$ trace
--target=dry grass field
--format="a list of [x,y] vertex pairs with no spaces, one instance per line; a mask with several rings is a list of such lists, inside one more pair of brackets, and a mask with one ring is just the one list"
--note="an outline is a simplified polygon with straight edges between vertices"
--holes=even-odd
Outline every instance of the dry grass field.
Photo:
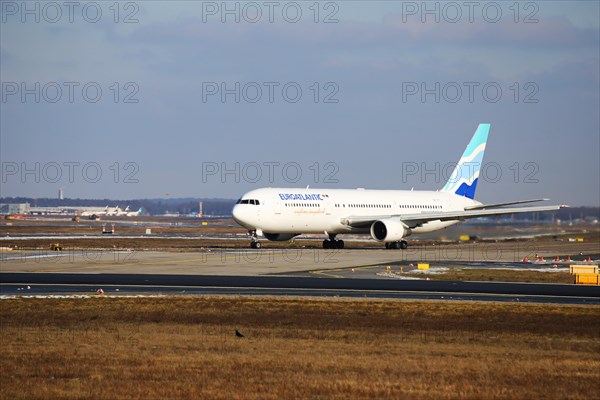
[[475,268],[452,268],[447,271],[440,273],[426,275],[418,273],[412,273],[400,274],[400,276],[404,275],[423,279],[425,276],[432,280],[468,281],[511,282],[534,283],[552,283],[573,284],[575,277],[568,272],[545,272],[489,268],[485,269]]
[[[0,305],[1,340],[0,365],[0,398],[5,399],[116,399],[133,398],[156,399],[374,399],[596,399],[600,397],[600,307],[589,306],[501,303],[252,297],[184,296],[144,298],[28,299],[1,300]],[[236,328],[246,337],[235,337]]]

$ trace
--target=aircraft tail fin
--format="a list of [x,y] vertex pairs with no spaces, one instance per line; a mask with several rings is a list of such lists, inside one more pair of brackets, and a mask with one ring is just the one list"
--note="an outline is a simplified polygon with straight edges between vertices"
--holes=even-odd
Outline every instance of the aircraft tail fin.
[[479,124],[477,129],[450,177],[441,191],[454,193],[457,195],[467,197],[472,199],[474,198],[487,140],[490,128],[490,124]]

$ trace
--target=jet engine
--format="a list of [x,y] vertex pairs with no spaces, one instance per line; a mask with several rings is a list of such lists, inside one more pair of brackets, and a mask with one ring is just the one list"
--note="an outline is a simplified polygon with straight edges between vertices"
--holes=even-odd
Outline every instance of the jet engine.
[[378,241],[383,241],[387,242],[398,241],[402,240],[404,237],[409,236],[411,232],[402,222],[398,220],[388,219],[382,219],[374,222],[371,226],[370,231],[372,238]]

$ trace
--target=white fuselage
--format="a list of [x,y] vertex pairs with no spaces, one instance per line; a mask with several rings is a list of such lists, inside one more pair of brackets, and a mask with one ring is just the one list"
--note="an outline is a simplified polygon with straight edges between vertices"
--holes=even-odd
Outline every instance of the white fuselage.
[[[352,227],[344,223],[345,219],[367,218],[382,219],[394,216],[447,212],[452,211],[463,211],[466,206],[481,204],[471,199],[451,193],[436,191],[375,190],[355,189],[312,189],[264,188],[247,192],[233,208],[233,218],[241,225],[250,230],[259,230],[270,233],[304,234],[309,233],[326,233],[330,234],[347,233],[369,233],[370,226]],[[439,230],[459,222],[433,220],[413,229],[410,233],[424,233]]]

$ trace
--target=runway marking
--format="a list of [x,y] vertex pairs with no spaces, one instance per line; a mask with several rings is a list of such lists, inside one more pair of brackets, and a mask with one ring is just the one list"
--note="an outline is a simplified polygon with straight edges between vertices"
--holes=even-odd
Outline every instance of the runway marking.
[[310,274],[328,276],[328,277],[341,278],[345,278],[342,276],[324,272],[325,271],[331,272],[344,270],[342,269],[344,268],[337,268],[339,269],[323,270],[317,270],[309,271]]
[[375,265],[373,266],[366,266],[352,267],[350,268],[359,269],[369,269],[378,268],[382,268],[382,265]]
[[[382,268],[382,266],[378,265],[374,265],[376,266],[368,266],[348,267],[325,270],[319,270],[309,271],[310,274],[321,275],[338,278],[345,278],[345,277],[341,275],[332,274],[329,272],[343,271],[347,271],[350,269],[365,269]],[[326,271],[328,272],[323,272]]]

